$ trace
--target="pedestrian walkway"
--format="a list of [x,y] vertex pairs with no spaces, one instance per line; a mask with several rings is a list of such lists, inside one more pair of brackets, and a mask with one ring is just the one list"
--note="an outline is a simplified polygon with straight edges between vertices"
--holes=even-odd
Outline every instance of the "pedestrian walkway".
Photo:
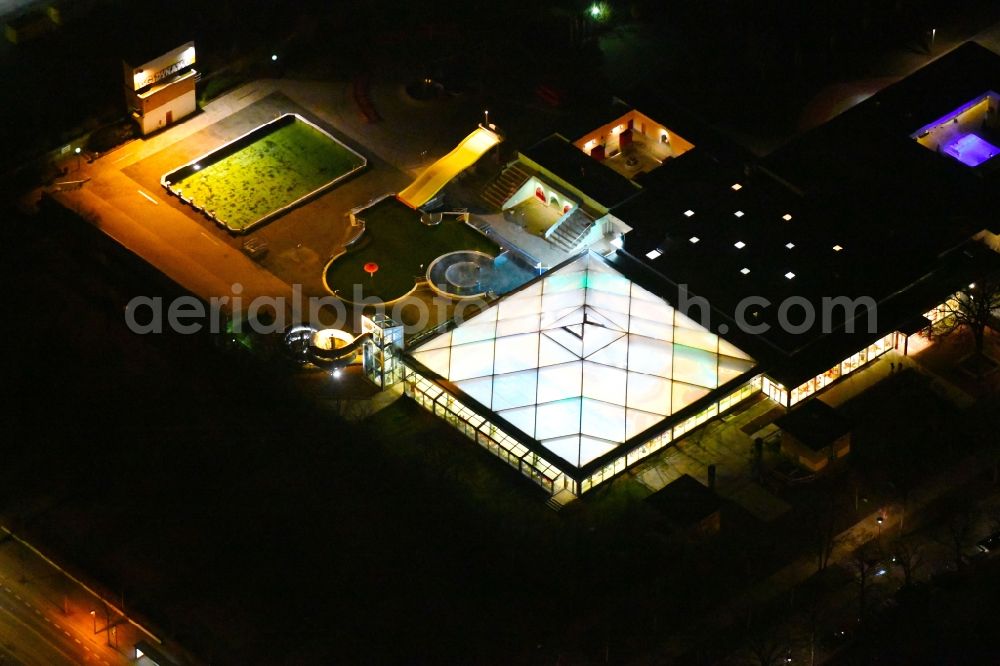
[[931,378],[931,389],[960,409],[971,406],[975,399],[923,365],[913,356],[904,356],[895,350],[891,350],[871,363],[841,379],[835,384],[822,391],[817,398],[832,407],[840,407],[894,373],[906,368],[920,373]]

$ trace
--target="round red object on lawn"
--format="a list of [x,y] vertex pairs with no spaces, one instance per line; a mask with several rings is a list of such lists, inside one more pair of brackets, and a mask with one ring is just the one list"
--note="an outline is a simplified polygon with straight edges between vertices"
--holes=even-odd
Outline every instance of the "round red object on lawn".
[[363,267],[366,272],[372,277],[376,271],[380,270],[378,264],[374,262],[367,262]]

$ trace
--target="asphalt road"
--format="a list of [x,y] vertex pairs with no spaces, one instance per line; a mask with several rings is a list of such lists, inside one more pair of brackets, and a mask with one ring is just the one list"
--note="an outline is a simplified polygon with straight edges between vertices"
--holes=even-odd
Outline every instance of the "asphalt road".
[[[75,665],[118,666],[132,663],[124,654],[137,639],[131,626],[126,624],[113,627],[114,635],[107,632],[107,617],[100,602],[11,538],[1,538],[0,543],[0,666],[22,665],[27,666],[71,666]],[[120,649],[108,646],[108,638],[119,641]],[[89,613],[96,608],[96,617]]]
[[[99,655],[89,644],[94,642],[80,636],[75,627],[63,624],[64,620],[49,612],[44,612],[29,600],[7,585],[5,581],[0,587],[0,663],[4,666],[19,664],[26,666],[73,666],[79,664],[112,664],[103,655]],[[123,658],[119,663],[127,663]]]

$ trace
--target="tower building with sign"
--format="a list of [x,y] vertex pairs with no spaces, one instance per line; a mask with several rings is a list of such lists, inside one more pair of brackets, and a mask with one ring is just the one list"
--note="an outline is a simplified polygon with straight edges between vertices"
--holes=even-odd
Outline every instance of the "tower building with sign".
[[195,47],[193,42],[188,42],[154,58],[132,57],[123,62],[123,70],[126,102],[132,117],[138,124],[144,136],[164,128],[193,113],[197,107],[196,90],[197,73],[193,66],[195,62]]

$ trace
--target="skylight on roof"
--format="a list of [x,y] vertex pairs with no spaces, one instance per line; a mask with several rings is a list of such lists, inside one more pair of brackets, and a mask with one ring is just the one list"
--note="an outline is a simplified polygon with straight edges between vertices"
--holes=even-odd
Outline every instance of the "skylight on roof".
[[653,260],[661,256],[662,252],[658,249],[654,249],[650,251],[646,254],[648,259]]
[[792,219],[792,215],[787,213],[782,216],[783,221],[784,220],[787,221],[791,221]]
[[740,272],[741,274],[746,275],[750,273],[750,269],[746,267],[745,267],[740,270]]
[[740,218],[744,216],[744,212],[740,210],[736,210],[734,214],[737,218]]
[[686,217],[690,217],[694,215],[695,214],[694,211],[689,209],[684,212],[684,214]]
[[731,187],[731,189],[735,191],[740,191],[738,190],[742,189],[742,185],[739,183],[734,183]]
[[836,245],[834,245],[832,249],[837,252],[839,252],[844,249],[843,248],[843,247],[838,244]]
[[700,240],[700,238],[696,236],[691,236],[693,237],[689,238],[690,243],[694,244],[699,242]]
[[783,275],[785,278],[790,280],[794,278],[796,274],[790,271]]
[[747,245],[742,241],[738,241],[733,245],[738,249],[742,249]]
[[795,246],[796,245],[792,242],[788,242],[785,246],[789,250],[794,248]]

